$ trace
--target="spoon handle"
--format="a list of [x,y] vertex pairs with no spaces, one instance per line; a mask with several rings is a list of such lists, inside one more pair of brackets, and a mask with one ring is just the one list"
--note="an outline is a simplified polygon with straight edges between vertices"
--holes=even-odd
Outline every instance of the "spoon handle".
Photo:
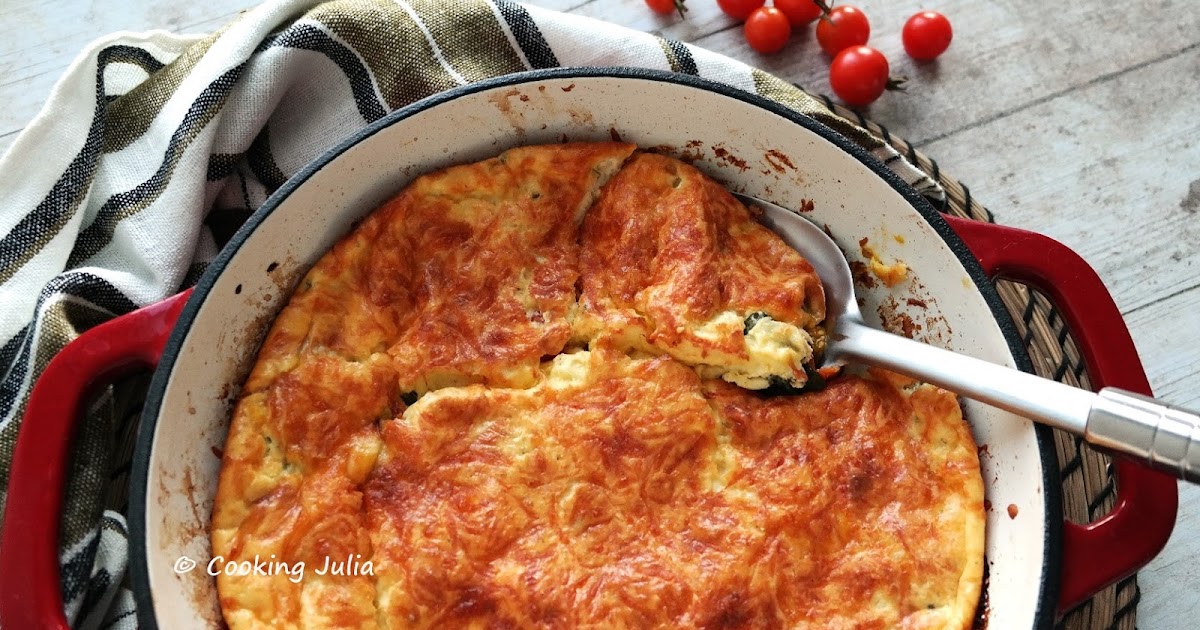
[[1200,415],[1132,392],[1110,387],[1100,391],[1089,415],[1085,437],[1089,443],[1108,450],[1127,454],[1147,463],[1152,467],[1194,483],[1200,483]]
[[1082,436],[1090,443],[1107,450],[1131,456],[1155,468],[1192,482],[1200,483],[1200,415],[1116,388],[1105,388],[1098,394],[1006,367],[918,342],[870,327],[860,321],[848,318],[838,322],[833,347],[841,356],[901,373],[1065,431]]

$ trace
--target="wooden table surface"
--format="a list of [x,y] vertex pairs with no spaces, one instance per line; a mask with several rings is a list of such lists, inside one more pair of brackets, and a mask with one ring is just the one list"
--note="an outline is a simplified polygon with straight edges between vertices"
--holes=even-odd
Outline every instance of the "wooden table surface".
[[[1000,222],[1046,233],[1076,250],[1098,270],[1125,315],[1156,395],[1174,403],[1200,409],[1200,143],[1200,10],[1189,0],[1132,0],[1118,4],[1078,0],[856,0],[873,22],[871,42],[892,60],[893,71],[910,77],[907,94],[887,94],[865,113],[938,161],[943,171],[969,185],[975,197],[995,212]],[[209,32],[234,18],[254,0],[134,0],[5,0],[0,7],[0,151],[4,151],[38,110],[70,61],[90,40],[113,31],[163,29],[185,33]],[[811,90],[828,93],[827,62],[810,30],[797,36],[778,56],[760,57],[746,46],[740,27],[718,11],[714,0],[690,0],[687,20],[653,15],[640,0],[536,0],[533,4],[602,19],[695,44],[763,68]],[[1196,628],[1200,587],[1200,488],[1181,486],[1181,508],[1175,532],[1164,552],[1140,573],[1139,628]],[[919,9],[937,9],[951,18],[956,32],[951,48],[937,63],[917,66],[905,57],[898,34],[905,19]]]

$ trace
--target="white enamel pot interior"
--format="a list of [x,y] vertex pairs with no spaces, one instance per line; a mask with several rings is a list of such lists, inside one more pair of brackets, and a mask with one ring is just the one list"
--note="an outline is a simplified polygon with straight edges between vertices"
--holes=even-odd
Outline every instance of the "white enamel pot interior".
[[[924,200],[868,154],[829,129],[766,99],[688,76],[629,69],[564,69],[521,74],[459,88],[397,111],[336,148],[287,182],[245,226],[207,271],[187,305],[155,375],[143,419],[135,461],[131,518],[134,582],[141,628],[179,630],[221,626],[214,581],[203,568],[210,557],[208,525],[231,407],[264,333],[301,275],[358,220],[416,176],[440,167],[486,158],[512,146],[569,140],[606,140],[613,137],[675,153],[736,190],[795,208],[811,200],[811,218],[826,225],[843,248],[858,260],[858,241],[866,236],[884,260],[901,259],[911,268],[910,279],[893,288],[859,288],[868,317],[894,326],[906,317],[920,324],[918,338],[994,362],[1027,368],[1028,362],[996,294],[965,247]],[[979,445],[986,445],[981,460],[990,508],[987,517],[988,621],[991,628],[1050,627],[1057,597],[1061,511],[1050,434],[1022,418],[968,400],[963,406]],[[198,561],[199,569],[177,575],[174,564],[182,555]]]

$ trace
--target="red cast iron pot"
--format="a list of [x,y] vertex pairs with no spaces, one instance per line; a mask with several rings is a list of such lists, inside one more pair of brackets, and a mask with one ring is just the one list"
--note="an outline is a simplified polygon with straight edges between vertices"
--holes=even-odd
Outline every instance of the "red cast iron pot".
[[[1078,338],[1092,383],[1151,394],[1122,317],[1095,272],[1073,252],[1049,238],[1020,230],[942,216],[874,157],[829,129],[776,103],[726,85],[675,74],[629,69],[563,69],[515,75],[462,87],[409,106],[375,123],[304,169],[268,200],[214,262],[196,288],[89,330],[51,361],[34,389],[18,439],[0,545],[0,627],[65,629],[57,566],[58,523],[68,445],[87,392],[129,368],[156,368],[136,446],[131,504],[132,570],[142,629],[219,627],[214,580],[203,569],[209,557],[208,523],[230,410],[266,329],[303,273],[363,216],[421,172],[486,157],[518,144],[620,138],[681,155],[735,190],[794,207],[812,201],[811,218],[826,225],[854,261],[859,239],[868,237],[884,257],[902,259],[911,269],[910,280],[895,287],[860,288],[864,312],[908,316],[924,323],[919,339],[1030,371],[1031,364],[991,281],[1001,276],[1034,285],[1051,297]],[[1117,503],[1112,513],[1087,526],[1064,523],[1053,440],[1049,430],[999,410],[966,400],[963,409],[979,444],[988,446],[981,462],[991,510],[987,522],[987,623],[993,628],[1051,627],[1057,615],[1146,564],[1164,545],[1174,524],[1177,502],[1176,480],[1117,458]],[[184,555],[200,565],[184,575],[174,570]],[[752,76],[729,78],[730,82],[752,90]],[[660,116],[660,104],[669,102],[677,116]],[[875,323],[888,326],[897,319],[879,317]]]

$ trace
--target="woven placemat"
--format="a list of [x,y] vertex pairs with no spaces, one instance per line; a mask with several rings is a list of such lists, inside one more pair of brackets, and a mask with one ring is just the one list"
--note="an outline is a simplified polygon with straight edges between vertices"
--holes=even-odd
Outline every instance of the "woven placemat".
[[[1012,317],[1038,374],[1070,385],[1092,389],[1078,346],[1058,311],[1045,295],[1029,287],[1013,282],[1001,280],[996,283],[999,295]],[[1114,504],[1114,484],[1109,457],[1092,449],[1079,437],[1055,430],[1054,437],[1061,477],[1064,516],[1074,523],[1088,523],[1108,513]],[[908,160],[945,188],[947,195],[941,211],[956,216],[996,223],[994,215],[973,196],[967,186],[943,173],[935,161],[915,149],[911,143],[890,133],[885,127],[863,117],[860,113],[835,103],[825,95],[813,94],[833,113],[859,125],[895,148]],[[1136,607],[1141,595],[1134,574],[1103,590],[1061,619],[1056,628],[1064,630],[1134,630],[1136,625]]]

